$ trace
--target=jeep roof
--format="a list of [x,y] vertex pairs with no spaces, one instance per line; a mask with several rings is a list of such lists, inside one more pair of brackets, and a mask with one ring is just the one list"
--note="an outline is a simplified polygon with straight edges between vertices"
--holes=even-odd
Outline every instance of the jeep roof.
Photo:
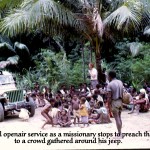
[[12,74],[7,71],[0,71],[0,95],[4,93],[5,92],[13,90],[16,90],[15,82],[13,78]]

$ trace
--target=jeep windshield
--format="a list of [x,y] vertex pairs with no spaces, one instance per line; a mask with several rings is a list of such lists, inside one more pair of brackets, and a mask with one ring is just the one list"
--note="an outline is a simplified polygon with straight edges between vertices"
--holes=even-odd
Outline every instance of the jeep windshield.
[[0,75],[0,85],[13,84],[14,82],[14,80],[12,76],[10,75]]

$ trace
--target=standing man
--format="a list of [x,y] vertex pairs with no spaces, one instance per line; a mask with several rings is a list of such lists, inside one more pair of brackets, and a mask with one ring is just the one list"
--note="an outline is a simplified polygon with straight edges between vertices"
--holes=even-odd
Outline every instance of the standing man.
[[98,71],[97,71],[95,67],[94,69],[94,64],[93,63],[89,63],[89,72],[91,79],[91,89],[95,89],[97,84],[98,84]]
[[122,123],[121,116],[122,106],[123,90],[123,83],[119,80],[116,79],[116,72],[114,71],[110,71],[108,74],[108,79],[110,83],[109,83],[107,88],[108,96],[107,95],[108,99],[108,103],[110,104],[114,118],[115,118],[116,124],[118,131],[119,135],[121,136]]

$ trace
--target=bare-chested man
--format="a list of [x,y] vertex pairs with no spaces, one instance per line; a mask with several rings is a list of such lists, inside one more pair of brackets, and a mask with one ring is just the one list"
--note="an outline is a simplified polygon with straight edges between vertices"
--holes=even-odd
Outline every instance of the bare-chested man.
[[53,107],[55,103],[55,99],[51,98],[49,102],[49,104],[45,105],[41,112],[41,114],[46,120],[42,127],[43,130],[46,124],[52,124],[50,125],[54,126],[52,117],[49,115],[49,113],[52,109],[52,107]]

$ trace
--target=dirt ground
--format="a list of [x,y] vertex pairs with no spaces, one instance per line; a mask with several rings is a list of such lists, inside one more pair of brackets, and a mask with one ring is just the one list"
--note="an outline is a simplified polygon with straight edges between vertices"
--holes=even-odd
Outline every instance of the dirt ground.
[[[114,138],[114,133],[117,131],[114,119],[112,117],[112,123],[109,124],[91,125],[88,127],[82,128],[73,125],[69,128],[51,127],[51,125],[47,125],[44,130],[41,130],[41,127],[44,122],[44,118],[40,115],[41,108],[38,108],[34,117],[30,118],[28,122],[24,122],[17,117],[17,115],[11,116],[6,118],[5,121],[0,123],[0,145],[2,149],[8,150],[12,149],[19,150],[19,149],[24,150],[24,149],[29,150],[37,150],[60,149],[109,149],[132,148],[150,148],[150,111],[147,113],[140,113],[138,116],[136,113],[128,115],[128,111],[123,111],[122,116],[123,125],[122,132],[125,133],[137,133],[138,136],[140,131],[141,135],[142,136],[134,137],[128,137],[132,135],[128,135],[122,139]],[[55,143],[49,144],[50,140],[51,139],[55,139],[58,137],[58,133],[61,133],[63,136],[63,133],[71,133],[95,133],[96,135],[96,139],[91,136],[92,137],[87,137],[81,136],[73,137],[73,143]],[[75,143],[75,140],[79,140],[79,139],[83,140],[87,139],[91,139],[96,140],[96,143]],[[44,133],[48,135],[44,140],[44,136],[38,137],[39,135],[34,136],[29,133]],[[19,135],[13,134],[11,133],[26,133],[24,137],[19,137]],[[59,137],[59,140],[67,140],[65,139],[71,140],[71,136],[67,138],[62,136],[63,137]],[[103,134],[103,137],[99,137],[101,141],[101,143],[98,142],[98,136],[99,134]],[[43,143],[37,143],[37,140],[43,140]],[[15,139],[20,141],[20,143],[15,143]],[[147,135],[143,136],[145,131],[147,131]],[[55,135],[51,133],[56,133],[56,137],[53,136]],[[120,143],[117,146],[117,142],[122,142]],[[106,134],[109,135],[107,139]],[[110,142],[109,141],[114,142],[110,144],[109,145]],[[33,143],[28,143],[28,142],[32,142]],[[84,141],[79,141],[82,142]],[[108,143],[103,143],[106,142]]]

